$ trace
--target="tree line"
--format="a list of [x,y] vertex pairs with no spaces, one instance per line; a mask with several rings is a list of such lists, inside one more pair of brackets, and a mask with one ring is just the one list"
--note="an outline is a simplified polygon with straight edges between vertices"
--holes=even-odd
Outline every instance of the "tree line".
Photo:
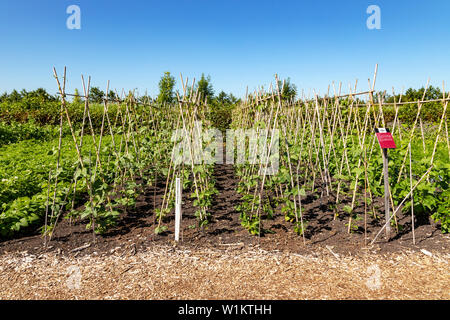
[[[10,93],[3,93],[0,97],[0,120],[8,122],[14,121],[23,122],[33,119],[40,123],[58,123],[58,112],[60,105],[60,96],[50,94],[43,87],[32,91],[24,90],[20,91],[14,90]],[[200,79],[196,83],[193,88],[188,85],[186,93],[196,92],[204,102],[206,99],[210,108],[210,118],[215,126],[225,130],[231,122],[231,113],[233,109],[241,100],[231,93],[227,93],[222,90],[216,94],[210,75],[202,74]],[[146,94],[136,98],[141,102],[153,102],[162,107],[167,104],[177,103],[177,95],[181,97],[183,93],[176,89],[176,79],[170,72],[164,72],[158,84],[159,92],[155,97],[151,97]],[[433,100],[442,99],[443,95],[441,88],[430,86],[426,89],[424,87],[417,89],[409,88],[402,94],[390,95],[385,93],[382,101],[390,103],[397,101],[407,102],[412,102],[422,100]],[[111,90],[107,94],[98,87],[91,87],[89,94],[89,99],[92,104],[92,109],[96,108],[95,104],[98,104],[98,112],[101,117],[102,111],[101,105],[106,97],[110,101],[116,101],[119,97],[117,93]],[[440,119],[442,112],[442,103],[438,101],[434,103],[428,103],[423,111],[423,120],[433,122]],[[279,80],[278,85],[281,90],[281,99],[285,101],[295,99],[297,95],[297,87],[289,79]],[[72,99],[71,108],[76,117],[78,106],[83,103],[82,96],[76,88]],[[406,118],[417,109],[417,104],[402,106],[400,111]],[[394,112],[394,108],[387,105],[385,115],[388,119]],[[376,103],[379,96],[374,95]]]

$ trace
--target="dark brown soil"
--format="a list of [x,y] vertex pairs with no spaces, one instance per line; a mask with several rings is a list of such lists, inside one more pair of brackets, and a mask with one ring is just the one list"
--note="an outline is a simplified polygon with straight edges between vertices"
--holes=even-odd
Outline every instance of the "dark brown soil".
[[[372,247],[368,245],[381,228],[383,219],[375,219],[371,216],[367,215],[367,238],[365,242],[364,223],[364,205],[360,205],[356,211],[362,219],[357,221],[358,229],[351,233],[347,233],[348,214],[340,214],[335,220],[333,211],[328,207],[335,202],[334,198],[323,194],[317,198],[310,194],[303,202],[304,210],[304,219],[308,222],[305,234],[305,239],[294,232],[293,223],[286,222],[278,207],[273,219],[264,221],[263,228],[271,231],[260,237],[251,235],[241,226],[238,212],[234,209],[241,199],[236,190],[238,181],[231,165],[216,165],[215,172],[216,186],[219,192],[212,207],[212,220],[208,226],[201,231],[197,226],[197,220],[194,214],[196,210],[193,206],[188,193],[183,194],[182,241],[177,246],[189,248],[213,247],[218,248],[253,246],[259,246],[266,250],[275,250],[300,253],[308,253],[322,247],[337,253],[356,255],[365,252],[389,252],[426,249],[430,251],[449,252],[449,236],[441,233],[439,225],[428,220],[418,219],[415,224],[415,233],[416,245],[413,245],[410,215],[399,214],[398,222],[403,230],[394,233],[391,241],[386,241],[382,235]],[[38,233],[11,240],[0,242],[0,253],[26,251],[31,254],[37,254],[47,251],[55,251],[62,254],[75,255],[84,255],[96,252],[106,254],[112,253],[117,250],[132,252],[140,251],[157,244],[174,243],[174,214],[170,215],[164,223],[169,229],[159,236],[154,233],[155,225],[154,205],[157,209],[161,204],[165,186],[161,182],[156,186],[146,187],[146,191],[138,199],[136,209],[123,215],[117,226],[104,235],[97,235],[94,245],[92,231],[86,229],[86,222],[80,221],[71,224],[65,218],[60,222],[52,240],[44,250],[43,244],[44,240]],[[342,208],[345,203],[339,206],[338,212],[343,212]],[[375,203],[382,209],[380,200]]]

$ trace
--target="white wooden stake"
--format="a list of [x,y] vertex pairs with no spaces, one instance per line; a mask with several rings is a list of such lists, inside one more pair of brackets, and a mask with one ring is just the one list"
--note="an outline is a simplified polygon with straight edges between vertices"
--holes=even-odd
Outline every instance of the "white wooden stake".
[[176,196],[175,203],[175,241],[178,242],[179,240],[180,229],[182,212],[181,209],[182,192],[181,187],[181,183],[180,178],[176,178],[176,189],[175,198]]

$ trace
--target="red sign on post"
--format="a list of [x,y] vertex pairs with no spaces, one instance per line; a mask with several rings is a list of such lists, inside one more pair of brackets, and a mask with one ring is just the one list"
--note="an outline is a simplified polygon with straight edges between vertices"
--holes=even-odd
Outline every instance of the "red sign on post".
[[381,148],[384,149],[395,149],[396,147],[394,140],[391,133],[390,134],[389,129],[385,128],[376,128],[375,130],[377,138]]

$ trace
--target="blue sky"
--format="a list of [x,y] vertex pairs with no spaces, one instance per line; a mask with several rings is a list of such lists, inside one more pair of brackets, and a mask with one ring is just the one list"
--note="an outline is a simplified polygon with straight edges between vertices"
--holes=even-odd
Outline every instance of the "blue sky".
[[[375,64],[380,64],[376,88],[389,90],[424,86],[430,76],[432,85],[441,86],[443,79],[450,86],[450,0],[370,0],[329,1],[325,0],[270,1],[220,0],[139,1],[91,0],[2,0],[0,4],[0,92],[24,88],[28,90],[43,87],[55,94],[57,88],[51,72],[54,65],[60,73],[65,65],[68,69],[68,91],[81,87],[80,74],[92,75],[92,83],[104,90],[109,79],[113,88],[137,89],[142,93],[147,89],[150,95],[156,95],[158,82],[165,70],[174,74],[179,85],[180,73],[191,80],[200,77],[202,72],[211,75],[216,92],[222,90],[243,97],[247,85],[251,91],[261,85],[268,86],[276,73],[283,78],[290,77],[299,89],[324,91],[332,81],[342,81],[344,90],[348,90],[348,85],[358,79],[360,91],[368,88],[367,79],[373,76]],[[367,7],[372,4],[381,7],[381,30],[370,30],[366,27]],[[70,5],[78,5],[81,9],[81,30],[69,30],[66,26],[67,15],[66,8]]]

